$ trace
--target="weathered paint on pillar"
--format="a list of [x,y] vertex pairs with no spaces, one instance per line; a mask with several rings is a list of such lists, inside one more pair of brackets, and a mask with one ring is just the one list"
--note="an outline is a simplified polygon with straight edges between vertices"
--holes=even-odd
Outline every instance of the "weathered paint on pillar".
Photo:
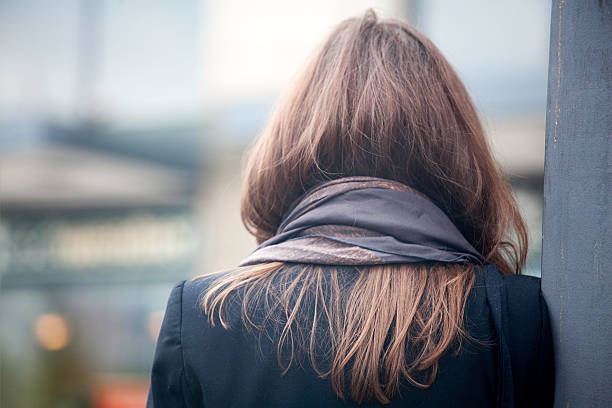
[[556,355],[556,407],[612,407],[612,208],[612,62],[612,0],[553,0],[549,69],[544,196],[542,278],[543,289],[551,314]]

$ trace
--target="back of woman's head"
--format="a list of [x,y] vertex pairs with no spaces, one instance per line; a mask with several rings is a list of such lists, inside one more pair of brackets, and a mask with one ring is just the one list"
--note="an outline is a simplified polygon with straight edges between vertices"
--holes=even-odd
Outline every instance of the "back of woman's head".
[[[396,20],[378,20],[370,10],[362,17],[343,21],[312,56],[277,109],[251,155],[247,169],[242,202],[242,220],[260,243],[273,236],[292,203],[310,188],[328,180],[352,176],[370,176],[398,181],[429,197],[445,213],[486,262],[495,263],[503,273],[520,273],[527,249],[526,229],[515,202],[493,159],[474,107],[461,81],[434,45],[409,25]],[[212,324],[219,320],[225,326],[224,306],[234,293],[242,293],[242,318],[247,326],[265,330],[272,325],[277,341],[279,363],[287,369],[297,358],[298,345],[309,354],[312,365],[321,376],[329,377],[338,396],[350,395],[357,402],[375,399],[386,404],[396,394],[403,379],[421,388],[433,384],[441,357],[467,336],[462,327],[467,299],[476,277],[470,263],[415,263],[360,266],[352,269],[272,262],[244,267],[218,278],[203,297],[203,306]],[[319,366],[322,349],[327,362]]]
[[352,18],[341,22],[311,57],[278,107],[250,156],[242,200],[242,218],[247,228],[261,242],[273,235],[290,204],[306,190],[322,181],[355,175],[380,177],[400,181],[426,195],[447,214],[471,244],[483,254],[486,260],[497,264],[504,273],[519,273],[526,257],[527,233],[515,201],[495,164],[474,106],[461,81],[434,44],[406,23],[394,20],[379,20],[371,10],[361,18]]

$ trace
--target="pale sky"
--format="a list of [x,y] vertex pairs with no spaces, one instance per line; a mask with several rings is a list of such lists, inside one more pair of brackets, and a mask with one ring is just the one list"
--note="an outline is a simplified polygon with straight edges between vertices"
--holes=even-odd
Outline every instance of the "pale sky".
[[96,18],[81,18],[84,2],[76,0],[39,1],[35,0],[5,0],[0,4],[0,122],[7,118],[32,117],[70,122],[88,108],[116,123],[136,124],[193,120],[227,109],[253,115],[255,123],[266,112],[314,46],[342,19],[359,14],[372,5],[382,16],[408,17],[410,9],[416,12],[411,19],[439,46],[466,83],[480,109],[491,110],[545,111],[550,0],[515,0],[511,2],[430,0],[409,2],[401,0],[312,0],[308,2],[281,0],[248,1],[244,0],[108,0],[100,1]]

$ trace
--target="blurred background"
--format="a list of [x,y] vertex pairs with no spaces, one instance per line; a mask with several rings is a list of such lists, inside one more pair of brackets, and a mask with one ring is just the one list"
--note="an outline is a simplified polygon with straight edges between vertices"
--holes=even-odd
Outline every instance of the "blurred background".
[[74,407],[119,408],[144,406],[154,345],[170,288],[176,281],[235,264],[255,247],[239,221],[240,172],[245,151],[262,128],[277,99],[311,49],[341,20],[373,7],[383,16],[403,18],[414,24],[439,46],[470,90],[487,129],[496,154],[512,184],[530,229],[531,245],[527,274],[540,274],[542,192],[550,1],[426,0],[337,1],[139,0],[0,0],[0,298],[0,407]]

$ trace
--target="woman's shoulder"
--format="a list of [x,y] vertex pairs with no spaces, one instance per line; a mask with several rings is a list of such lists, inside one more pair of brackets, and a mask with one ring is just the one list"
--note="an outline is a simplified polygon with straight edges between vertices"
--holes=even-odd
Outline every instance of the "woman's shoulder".
[[[503,286],[504,299],[508,311],[515,315],[528,313],[532,313],[546,307],[541,291],[541,280],[539,277],[515,274],[511,275],[501,275],[496,268],[485,269],[485,270],[476,269],[476,280],[474,286],[475,291],[486,297],[486,285],[496,285],[496,281]],[[500,278],[489,279],[484,275],[491,274],[498,275]]]
[[[220,339],[238,334],[242,331],[243,324],[239,297],[241,296],[241,292],[237,291],[230,293],[223,307],[223,320],[225,327],[221,323],[218,318],[218,309],[213,314],[214,318],[206,313],[204,305],[205,296],[216,284],[223,284],[223,279],[233,273],[233,271],[226,271],[224,272],[200,276],[177,283],[177,287],[181,287],[182,315],[184,333],[191,333],[194,337],[208,336],[209,340],[214,337]],[[214,336],[210,333],[214,331]]]
[[542,329],[542,325],[548,320],[548,310],[543,296],[541,290],[541,279],[537,277],[522,275],[506,275],[502,277],[505,288],[507,309],[507,318],[514,337],[522,337],[530,335],[539,337]]
[[490,266],[485,268],[476,268],[476,280],[468,304],[467,315],[468,325],[473,314],[468,313],[470,309],[479,311],[476,329],[481,329],[489,322],[493,323],[493,315],[497,312],[507,343],[511,361],[512,376],[514,380],[515,398],[516,406],[551,406],[554,393],[554,358],[549,311],[541,289],[541,278],[524,275],[501,275],[496,267]]
[[[473,297],[479,299],[482,306],[491,313],[491,303],[496,301],[490,297],[489,288],[502,285],[501,295],[502,315],[503,324],[510,338],[510,343],[521,349],[518,354],[526,357],[535,349],[534,345],[540,341],[543,331],[549,323],[548,309],[541,291],[541,279],[537,277],[524,275],[500,275],[496,268],[490,268],[483,271],[477,270],[476,279],[473,290]],[[492,279],[485,274],[497,275]]]
[[515,389],[516,402],[519,407],[536,400],[535,406],[552,406],[552,401],[554,394],[554,354],[549,313],[546,302],[541,290],[541,278],[523,275],[507,275],[502,278],[504,283],[506,295],[506,312],[508,341],[510,348]]
[[517,297],[525,299],[529,298],[540,297],[541,280],[539,277],[515,274],[513,275],[503,275],[502,278],[509,293],[510,292]]
[[[184,305],[191,305],[196,303],[201,304],[203,296],[212,286],[222,278],[231,273],[232,272],[223,272],[221,273],[209,274],[197,276],[189,279],[178,281],[174,286],[170,294],[169,299],[173,298],[180,299]],[[185,310],[182,311],[185,313],[196,312],[200,313],[199,307],[193,308],[189,307]]]
[[[169,294],[165,312],[163,325],[166,332],[170,332],[181,335],[182,339],[196,333],[203,335],[206,331],[217,329],[219,325],[211,324],[210,320],[206,314],[202,303],[204,296],[219,275],[210,275],[184,280],[175,283]],[[229,320],[234,320],[231,316]]]
[[[196,314],[201,315],[201,308],[199,307],[201,295],[205,288],[210,284],[210,280],[190,279],[180,281],[175,283],[169,294],[165,314],[165,318],[175,320],[177,324],[181,322],[181,326],[184,322],[184,317]],[[182,326],[177,328],[178,331],[182,331]]]

